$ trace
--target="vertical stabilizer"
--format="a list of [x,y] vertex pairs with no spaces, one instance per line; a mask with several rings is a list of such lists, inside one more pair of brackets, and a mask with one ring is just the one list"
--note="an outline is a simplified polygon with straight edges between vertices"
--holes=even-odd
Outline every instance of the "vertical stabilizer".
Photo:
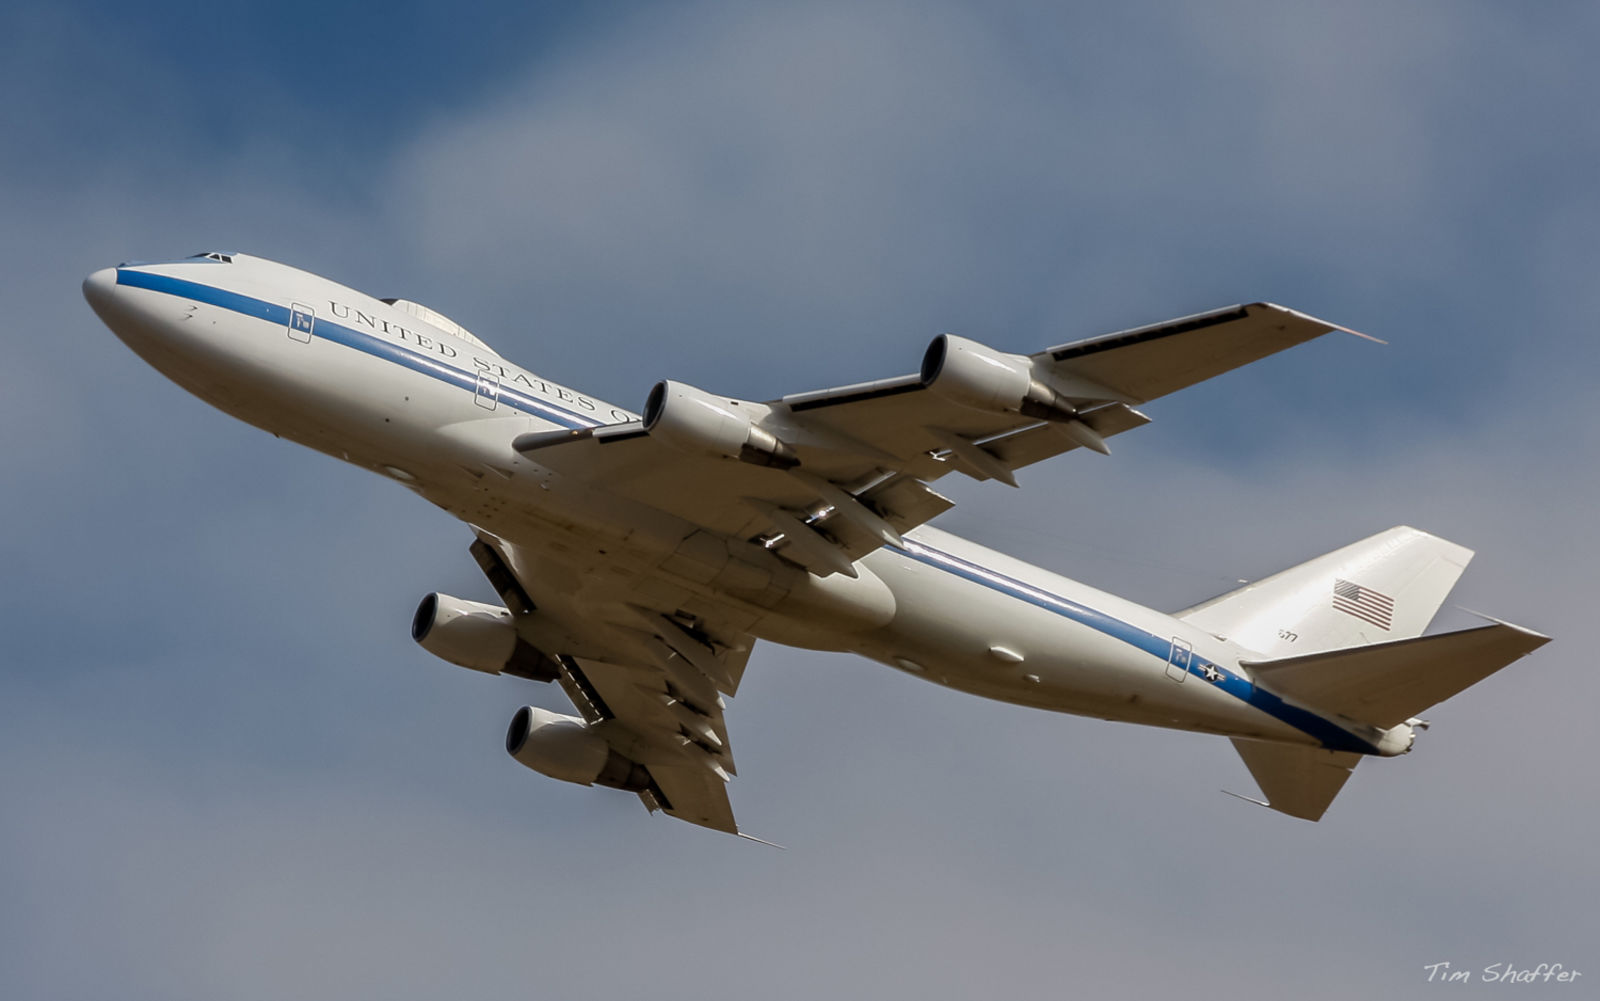
[[1472,550],[1403,525],[1383,532],[1176,614],[1180,619],[1271,658],[1297,656],[1419,636],[1424,631],[1472,557]]

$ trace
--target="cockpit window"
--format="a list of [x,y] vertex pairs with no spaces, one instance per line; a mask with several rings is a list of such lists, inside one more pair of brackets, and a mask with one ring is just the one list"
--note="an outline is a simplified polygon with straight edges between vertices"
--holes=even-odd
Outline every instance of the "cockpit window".
[[199,260],[204,259],[224,263],[232,263],[232,255],[218,252],[206,252],[191,256],[190,260]]

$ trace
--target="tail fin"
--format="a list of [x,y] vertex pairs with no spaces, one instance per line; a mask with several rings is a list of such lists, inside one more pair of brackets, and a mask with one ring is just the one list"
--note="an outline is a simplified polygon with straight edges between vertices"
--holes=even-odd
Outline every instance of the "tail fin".
[[1423,632],[1474,554],[1468,549],[1403,525],[1383,532],[1181,612],[1176,617],[1270,658],[1309,654],[1419,636]]

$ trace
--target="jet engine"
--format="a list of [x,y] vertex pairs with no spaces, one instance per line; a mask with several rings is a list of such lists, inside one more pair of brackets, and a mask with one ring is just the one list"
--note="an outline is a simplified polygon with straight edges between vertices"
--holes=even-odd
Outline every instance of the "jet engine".
[[643,427],[653,436],[680,450],[736,459],[753,464],[787,469],[798,465],[799,460],[793,449],[739,410],[752,405],[710,395],[692,386],[671,381],[660,381],[652,388],[643,411]]
[[988,412],[1013,412],[1043,420],[1070,421],[1076,416],[1075,407],[1035,375],[1031,360],[1026,356],[1004,353],[972,340],[945,333],[933,340],[924,355],[920,373],[922,385],[934,394],[967,407]]
[[581,719],[525,705],[513,717],[506,738],[506,750],[520,764],[553,778],[584,785],[599,785],[636,792],[649,788],[651,778],[644,767],[619,754]]
[[411,630],[413,639],[427,651],[453,664],[489,674],[507,674],[532,680],[549,681],[559,676],[559,666],[554,660],[521,639],[514,624],[512,613],[506,608],[434,592],[423,597],[414,615]]

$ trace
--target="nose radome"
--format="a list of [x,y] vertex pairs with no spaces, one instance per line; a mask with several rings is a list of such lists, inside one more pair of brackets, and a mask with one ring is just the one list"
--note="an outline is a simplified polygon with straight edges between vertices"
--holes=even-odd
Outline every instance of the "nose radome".
[[91,274],[83,281],[82,290],[85,298],[94,310],[104,318],[113,302],[116,288],[116,268],[105,268]]

